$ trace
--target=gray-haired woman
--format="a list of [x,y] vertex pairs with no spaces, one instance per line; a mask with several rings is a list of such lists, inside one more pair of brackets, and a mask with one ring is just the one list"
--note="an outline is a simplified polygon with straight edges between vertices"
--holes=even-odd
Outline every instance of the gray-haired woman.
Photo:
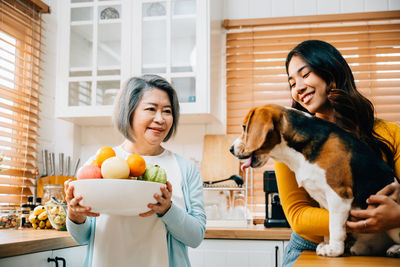
[[68,214],[67,227],[73,238],[80,244],[89,244],[84,266],[190,266],[187,250],[187,246],[196,247],[200,244],[204,236],[206,219],[203,205],[201,177],[193,162],[163,148],[160,144],[167,140],[175,133],[179,117],[179,104],[175,90],[165,79],[155,75],[143,75],[145,76],[131,78],[119,93],[114,104],[114,114],[113,119],[116,126],[125,138],[124,143],[114,148],[118,157],[125,158],[131,154],[138,154],[144,157],[147,164],[157,164],[166,170],[168,179],[167,185],[161,188],[162,195],[155,194],[155,204],[148,203],[149,211],[137,216],[115,216],[92,213],[89,207],[83,207],[78,204],[82,197],[73,195],[74,187],[66,183],[66,199],[68,203]]

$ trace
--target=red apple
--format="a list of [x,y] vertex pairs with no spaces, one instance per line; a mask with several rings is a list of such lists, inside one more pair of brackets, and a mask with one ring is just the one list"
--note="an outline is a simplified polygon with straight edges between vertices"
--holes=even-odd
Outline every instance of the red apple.
[[85,165],[78,170],[77,175],[77,179],[95,179],[102,178],[101,169],[99,166],[95,165]]

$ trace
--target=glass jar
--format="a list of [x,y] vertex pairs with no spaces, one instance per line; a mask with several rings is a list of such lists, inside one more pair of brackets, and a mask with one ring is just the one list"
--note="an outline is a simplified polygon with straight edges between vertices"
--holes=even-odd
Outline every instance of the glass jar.
[[57,184],[45,184],[43,187],[43,192],[42,203],[45,204],[49,201],[50,201],[52,197],[56,198],[59,202],[64,202],[63,189],[63,185]]
[[0,210],[0,229],[18,229],[20,225],[20,218],[19,211],[14,207],[2,207]]

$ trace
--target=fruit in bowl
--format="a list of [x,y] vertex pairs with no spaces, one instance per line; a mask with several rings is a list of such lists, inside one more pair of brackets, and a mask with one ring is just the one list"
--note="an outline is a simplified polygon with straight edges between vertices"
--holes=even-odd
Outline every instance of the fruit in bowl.
[[166,171],[158,165],[146,164],[145,160],[140,155],[134,154],[130,154],[125,160],[116,156],[115,151],[110,147],[103,146],[96,152],[96,157],[90,165],[86,165],[80,168],[77,173],[77,180],[88,179],[130,179],[128,178],[134,179],[155,182],[166,184],[167,179]]
[[144,159],[140,155],[134,154],[132,154],[128,156],[126,160],[130,169],[130,176],[135,177],[139,177],[144,174],[144,173],[146,169],[146,163]]
[[129,178],[130,170],[130,169],[127,162],[123,159],[116,157],[110,157],[104,161],[101,167],[101,173],[103,178],[108,179],[125,179]]
[[102,178],[101,169],[101,168],[96,165],[85,165],[80,168],[77,173],[77,179],[95,179]]
[[67,214],[66,210],[67,206],[66,204],[62,203],[57,204],[51,201],[50,201],[45,204],[45,206],[48,218],[53,228],[57,230],[66,230],[66,218]]
[[104,161],[108,159],[108,158],[115,157],[116,155],[115,151],[110,147],[104,146],[99,149],[96,154],[96,158],[95,161],[98,166],[101,167]]
[[163,168],[159,167],[161,166],[149,164],[146,168],[144,174],[138,179],[148,181],[161,183],[166,184],[167,178],[166,172]]

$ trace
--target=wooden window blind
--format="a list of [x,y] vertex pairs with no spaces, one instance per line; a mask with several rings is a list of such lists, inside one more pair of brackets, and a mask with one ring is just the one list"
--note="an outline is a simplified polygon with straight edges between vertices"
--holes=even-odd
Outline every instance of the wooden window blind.
[[[227,134],[240,134],[242,119],[252,107],[264,104],[271,103],[290,106],[291,101],[285,66],[286,57],[289,51],[302,41],[310,39],[317,39],[327,41],[336,47],[343,55],[349,64],[355,77],[357,87],[363,95],[370,99],[376,108],[377,117],[399,123],[400,119],[400,11],[389,11],[385,12],[377,12],[346,14],[305,16],[263,19],[233,20],[225,20],[224,25],[227,30],[226,47],[227,108]],[[257,203],[260,211],[264,208],[265,196],[263,190],[263,170],[273,169],[271,160],[266,167],[255,171],[253,203]]]
[[27,201],[27,195],[33,195],[35,184],[38,150],[39,104],[41,39],[42,25],[41,14],[47,6],[40,1],[30,1],[0,0],[0,151],[2,159],[0,165],[0,206],[16,206]]

